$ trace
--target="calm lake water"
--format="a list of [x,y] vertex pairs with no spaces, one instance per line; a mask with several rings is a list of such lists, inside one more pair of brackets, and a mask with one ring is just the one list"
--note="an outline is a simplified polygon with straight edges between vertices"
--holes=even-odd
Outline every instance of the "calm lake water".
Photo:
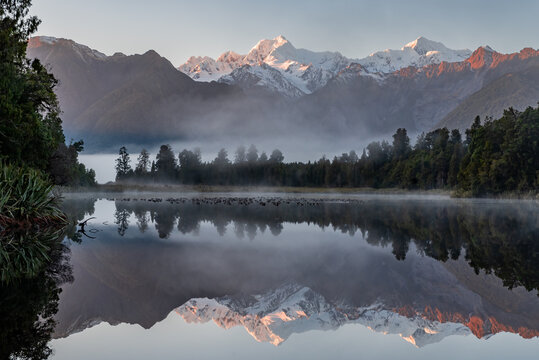
[[530,201],[456,200],[433,196],[384,196],[292,195],[211,194],[203,197],[162,194],[134,194],[98,199],[89,195],[67,196],[64,206],[73,219],[90,219],[82,232],[72,226],[66,238],[59,285],[43,291],[57,296],[21,292],[21,296],[53,302],[53,331],[48,346],[53,349],[52,359],[248,359],[349,358],[384,359],[537,359],[539,352],[539,204]]

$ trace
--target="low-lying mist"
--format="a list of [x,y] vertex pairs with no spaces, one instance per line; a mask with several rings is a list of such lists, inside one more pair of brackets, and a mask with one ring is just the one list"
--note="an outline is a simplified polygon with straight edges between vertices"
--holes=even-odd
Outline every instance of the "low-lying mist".
[[[363,150],[371,141],[390,140],[392,135],[388,134],[382,137],[371,137],[353,136],[341,137],[307,136],[303,137],[291,135],[289,136],[255,137],[241,136],[237,137],[229,136],[211,139],[176,141],[169,142],[176,156],[184,149],[192,150],[197,148],[201,150],[202,162],[210,162],[214,160],[220,149],[224,148],[228,153],[228,158],[233,162],[235,150],[240,146],[248,147],[252,144],[256,146],[259,156],[263,151],[269,156],[274,149],[278,149],[283,153],[285,162],[301,162],[316,161],[324,156],[331,160],[335,156],[339,156],[343,153],[347,153],[353,150],[360,156]],[[80,161],[86,166],[95,170],[97,181],[102,184],[115,180],[115,161],[118,156],[118,149],[108,148],[106,152],[95,153],[85,152],[79,156]],[[131,166],[135,166],[137,158],[144,147],[150,154],[150,160],[153,161],[162,143],[148,144],[133,144],[125,144],[131,159]]]

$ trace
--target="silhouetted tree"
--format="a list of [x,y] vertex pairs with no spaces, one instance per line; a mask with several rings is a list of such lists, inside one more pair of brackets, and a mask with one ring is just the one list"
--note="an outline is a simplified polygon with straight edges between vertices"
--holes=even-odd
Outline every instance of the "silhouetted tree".
[[175,177],[176,171],[176,161],[175,156],[170,146],[171,145],[161,145],[160,149],[156,157],[155,167],[157,178],[162,181],[165,180],[171,180]]
[[245,162],[246,160],[246,151],[244,146],[239,146],[236,151],[235,154],[234,164],[239,164]]
[[258,162],[262,164],[265,164],[268,160],[268,158],[265,152],[262,152],[258,159]]
[[407,157],[408,154],[411,150],[409,137],[407,135],[407,131],[403,128],[399,128],[393,136],[393,159],[397,160],[401,160]]
[[281,151],[277,149],[275,149],[270,156],[269,161],[272,163],[277,163],[279,164],[283,162],[284,161],[284,157]]
[[132,171],[130,163],[131,162],[130,157],[127,151],[126,147],[122,146],[119,151],[119,156],[116,160],[116,167],[115,165],[116,173],[116,181],[119,181],[125,179],[130,173]]
[[137,164],[135,170],[136,174],[145,174],[148,172],[150,165],[149,154],[147,150],[146,149],[142,149],[140,154],[137,159]]
[[231,164],[228,158],[228,154],[226,150],[223,147],[218,153],[216,158],[214,159],[213,164],[217,166],[219,168],[223,168]]
[[246,157],[247,162],[251,163],[249,164],[254,164],[258,159],[258,151],[256,147],[252,144],[251,144],[247,152]]

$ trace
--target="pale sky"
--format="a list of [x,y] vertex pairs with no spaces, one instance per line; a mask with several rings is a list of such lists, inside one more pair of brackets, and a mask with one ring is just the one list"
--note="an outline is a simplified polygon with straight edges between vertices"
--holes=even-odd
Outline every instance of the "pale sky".
[[499,52],[514,52],[526,47],[539,48],[539,0],[514,0],[510,1],[490,0],[376,0],[285,0],[255,1],[225,0],[186,1],[160,0],[147,1],[137,0],[34,0],[31,12],[43,21],[37,34],[71,39],[110,55],[118,51],[128,54],[141,53],[153,49],[179,67],[190,55],[207,55],[215,58],[228,49],[245,54],[261,39],[284,35],[295,47],[318,51],[331,50],[352,58],[361,58],[375,51],[391,48],[399,48],[421,35],[455,49],[468,48],[473,50],[482,45],[489,45]]

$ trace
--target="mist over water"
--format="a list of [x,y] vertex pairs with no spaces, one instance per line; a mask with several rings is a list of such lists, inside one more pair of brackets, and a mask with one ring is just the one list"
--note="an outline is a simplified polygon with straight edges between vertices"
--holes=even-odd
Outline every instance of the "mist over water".
[[[381,137],[369,137],[358,134],[353,136],[328,138],[329,137],[291,136],[253,137],[225,137],[218,139],[206,139],[187,141],[176,141],[162,142],[170,144],[176,156],[184,149],[191,150],[200,148],[203,162],[212,162],[221,148],[226,148],[229,160],[233,162],[236,149],[243,144],[246,148],[253,144],[257,147],[259,156],[263,151],[269,156],[274,149],[282,150],[284,157],[284,162],[301,162],[316,161],[325,155],[330,161],[334,157],[353,150],[360,156],[364,148],[372,141],[386,140],[390,141],[391,134]],[[95,170],[97,181],[102,184],[115,180],[115,160],[118,156],[118,149],[109,148],[106,152],[97,153],[85,152],[78,156],[82,164]],[[131,167],[135,166],[140,151],[144,148],[150,152],[150,160],[153,161],[161,143],[144,145],[140,144],[125,144],[131,159]],[[409,134],[413,143],[416,134]]]

